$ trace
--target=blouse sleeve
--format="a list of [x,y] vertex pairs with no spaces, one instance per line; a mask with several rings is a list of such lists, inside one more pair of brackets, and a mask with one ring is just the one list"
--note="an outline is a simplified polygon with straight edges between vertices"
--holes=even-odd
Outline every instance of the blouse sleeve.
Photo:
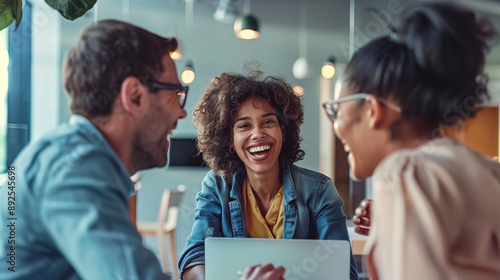
[[[374,198],[372,208],[372,227],[367,250],[369,252],[374,249],[371,255],[379,273],[379,279],[405,279],[409,280],[426,279],[446,279],[444,274],[436,268],[441,266],[435,264],[444,261],[436,252],[443,251],[445,242],[440,219],[436,213],[435,204],[429,198],[429,190],[438,190],[440,182],[432,167],[423,162],[415,162],[411,155],[403,154],[384,161],[382,165],[376,170],[373,179],[373,186]],[[425,186],[421,183],[425,180]]]

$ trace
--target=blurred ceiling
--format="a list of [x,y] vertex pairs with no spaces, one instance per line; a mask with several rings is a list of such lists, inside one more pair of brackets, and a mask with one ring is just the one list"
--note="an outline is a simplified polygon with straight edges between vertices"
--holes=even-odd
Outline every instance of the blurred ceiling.
[[[409,6],[419,2],[439,0],[255,0],[251,1],[247,0],[250,4],[250,12],[260,20],[262,35],[266,36],[266,28],[272,26],[289,30],[295,30],[298,35],[300,27],[300,11],[301,3],[306,3],[307,11],[307,32],[318,36],[308,36],[308,44],[318,44],[312,39],[328,36],[329,43],[335,42],[331,53],[339,58],[339,61],[348,61],[348,56],[344,54],[349,46],[349,41],[351,13],[351,3],[354,3],[354,27],[356,38],[354,49],[359,48],[370,39],[387,34],[388,30],[383,21],[374,11],[378,11],[387,16],[393,24],[397,19],[401,8]],[[141,18],[141,23],[147,27],[157,25],[159,21],[164,21],[166,32],[159,32],[165,35],[173,34],[182,37],[187,30],[186,25],[192,24],[192,28],[199,28],[206,22],[229,30],[231,24],[222,23],[213,18],[218,7],[229,7],[227,11],[241,12],[244,8],[245,0],[143,0],[139,1],[129,0],[99,0],[99,18],[109,13],[123,10],[123,4],[128,2],[130,13]],[[454,0],[454,2],[460,3],[491,19],[496,28],[500,30],[500,0]],[[500,64],[500,46],[495,46],[487,57],[487,64]],[[65,32],[72,34],[78,33],[81,28],[80,24],[73,27],[65,27]],[[93,18],[93,9],[85,16],[89,19]],[[75,40],[70,36],[72,42],[64,42],[70,46]],[[189,24],[189,13],[194,16]],[[194,12],[189,12],[191,7]],[[172,9],[176,13],[171,13]]]
[[[259,19],[263,33],[267,27],[271,25],[292,28],[299,28],[299,19],[301,3],[305,2],[308,11],[307,18],[307,32],[329,33],[336,38],[344,41],[348,41],[350,29],[350,5],[354,1],[354,26],[357,31],[363,31],[368,38],[378,37],[387,33],[385,26],[380,25],[380,30],[376,30],[375,24],[369,25],[374,21],[381,23],[380,18],[376,18],[373,11],[379,11],[389,16],[392,23],[397,20],[398,13],[393,12],[418,2],[423,2],[427,0],[316,0],[255,0],[249,1],[250,11]],[[196,16],[202,15],[206,20],[210,18],[215,22],[214,15],[217,10],[221,11],[226,10],[228,14],[242,12],[245,4],[245,0],[141,0],[141,6],[155,14],[162,9],[174,6],[178,9],[184,9],[192,3],[193,7],[197,11]],[[500,30],[500,0],[455,0],[453,1],[462,4],[491,19],[496,27]],[[488,57],[488,64],[500,64],[500,47],[494,47]],[[119,4],[124,2],[114,0]]]

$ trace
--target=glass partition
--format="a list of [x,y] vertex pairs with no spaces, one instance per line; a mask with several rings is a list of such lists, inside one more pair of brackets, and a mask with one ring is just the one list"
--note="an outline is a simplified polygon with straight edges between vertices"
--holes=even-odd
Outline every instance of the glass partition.
[[4,173],[6,171],[7,163],[7,110],[7,100],[8,78],[8,67],[9,59],[7,49],[8,34],[7,33],[8,29],[0,30],[0,173]]

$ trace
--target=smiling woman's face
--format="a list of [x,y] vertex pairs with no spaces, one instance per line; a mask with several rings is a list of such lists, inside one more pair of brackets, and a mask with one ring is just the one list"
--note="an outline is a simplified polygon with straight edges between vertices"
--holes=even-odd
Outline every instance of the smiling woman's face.
[[251,97],[241,104],[235,116],[234,121],[232,140],[229,147],[234,148],[238,156],[244,163],[248,173],[255,173],[262,174],[272,172],[279,174],[279,156],[281,151],[283,139],[283,135],[275,112],[271,105],[264,99]]
[[[362,98],[339,103],[337,117],[333,124],[336,136],[340,139],[345,149],[349,154],[348,159],[351,169],[351,176],[356,179],[364,179],[371,176],[376,166],[373,160],[374,143],[371,139],[370,134],[370,128],[368,124],[365,102]],[[354,94],[348,90],[342,90],[338,98]]]

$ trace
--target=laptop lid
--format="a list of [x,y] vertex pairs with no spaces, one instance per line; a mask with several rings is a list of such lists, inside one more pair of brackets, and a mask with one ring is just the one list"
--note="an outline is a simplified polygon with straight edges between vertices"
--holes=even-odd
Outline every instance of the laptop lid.
[[302,280],[306,279],[315,280],[333,279],[348,280],[350,271],[350,244],[344,240],[315,240],[281,239],[243,238],[206,238],[205,243],[205,272],[206,280],[237,280],[246,267],[253,265],[271,263],[275,266],[282,266],[286,269],[285,280]]

